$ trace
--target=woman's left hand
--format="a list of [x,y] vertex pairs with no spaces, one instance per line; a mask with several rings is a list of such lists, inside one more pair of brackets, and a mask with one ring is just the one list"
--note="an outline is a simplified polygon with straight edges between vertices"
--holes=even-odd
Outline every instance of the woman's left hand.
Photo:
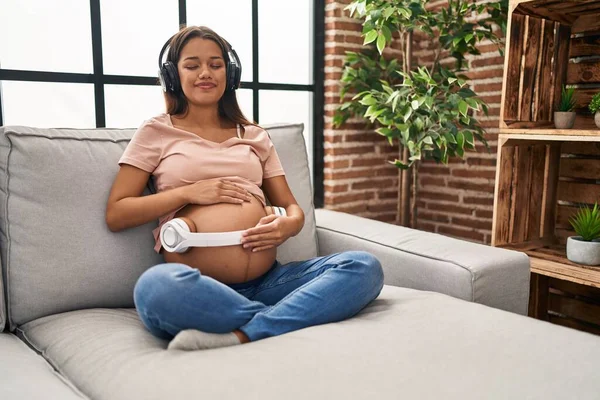
[[292,218],[287,216],[268,215],[262,218],[255,227],[246,230],[242,235],[242,244],[244,248],[255,252],[264,250],[278,246],[287,240],[292,234],[294,227],[294,222]]

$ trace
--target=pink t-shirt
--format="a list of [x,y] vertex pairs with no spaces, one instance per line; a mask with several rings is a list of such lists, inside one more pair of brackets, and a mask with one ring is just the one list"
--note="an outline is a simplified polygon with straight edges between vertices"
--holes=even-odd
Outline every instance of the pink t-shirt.
[[[131,165],[153,174],[157,193],[204,180],[221,177],[236,183],[258,197],[264,206],[267,202],[261,189],[263,179],[285,174],[276,151],[267,132],[262,128],[251,125],[244,125],[245,131],[242,136],[240,126],[238,126],[238,135],[219,143],[204,139],[190,132],[174,127],[168,114],[164,113],[143,122],[134,134],[118,163]],[[159,218],[159,227],[152,231],[155,239],[155,251],[159,252],[161,247],[159,235],[161,226],[172,218],[183,206],[176,210]]]

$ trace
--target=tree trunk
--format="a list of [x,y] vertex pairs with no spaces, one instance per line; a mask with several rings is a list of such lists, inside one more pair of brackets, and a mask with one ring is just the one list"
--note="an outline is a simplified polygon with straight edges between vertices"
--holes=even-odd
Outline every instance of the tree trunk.
[[411,222],[410,227],[417,230],[417,194],[418,170],[419,162],[416,160],[412,167],[412,187],[411,210]]
[[[398,193],[398,223],[403,226],[409,226],[411,212],[410,201],[410,175],[408,170],[399,170]],[[403,66],[404,72],[410,71],[412,67],[412,41],[413,35],[411,31],[406,34],[406,39],[403,44],[404,50],[404,59]],[[399,158],[403,163],[407,164],[409,159],[408,148],[401,145],[399,147]]]

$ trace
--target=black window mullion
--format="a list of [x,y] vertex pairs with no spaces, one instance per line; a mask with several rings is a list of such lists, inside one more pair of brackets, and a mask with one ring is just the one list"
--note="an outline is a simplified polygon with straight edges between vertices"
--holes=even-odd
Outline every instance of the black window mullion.
[[321,208],[324,204],[324,100],[324,71],[325,19],[325,0],[315,0],[313,14],[314,27],[313,34],[313,47],[314,51],[313,66],[313,139],[312,141],[313,167],[314,204],[316,208]]
[[179,0],[179,28],[186,27],[187,25],[187,15],[186,0]]
[[93,67],[93,76],[95,100],[96,127],[106,127],[105,108],[104,79],[103,73],[102,44],[101,27],[100,0],[90,0],[90,11],[91,19],[92,41]]

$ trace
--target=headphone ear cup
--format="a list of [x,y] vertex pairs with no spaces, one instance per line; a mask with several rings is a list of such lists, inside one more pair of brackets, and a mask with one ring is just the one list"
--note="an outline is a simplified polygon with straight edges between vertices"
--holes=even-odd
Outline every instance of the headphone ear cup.
[[[182,228],[185,232],[190,232],[190,228],[189,227],[182,219],[178,218],[173,218],[170,222],[177,225]],[[177,250],[177,253],[183,253],[187,251],[189,247],[184,246]]]
[[171,61],[164,63],[163,69],[167,78],[165,81],[167,87],[170,92],[174,93],[178,93],[180,90],[180,86],[178,74],[176,67]]

